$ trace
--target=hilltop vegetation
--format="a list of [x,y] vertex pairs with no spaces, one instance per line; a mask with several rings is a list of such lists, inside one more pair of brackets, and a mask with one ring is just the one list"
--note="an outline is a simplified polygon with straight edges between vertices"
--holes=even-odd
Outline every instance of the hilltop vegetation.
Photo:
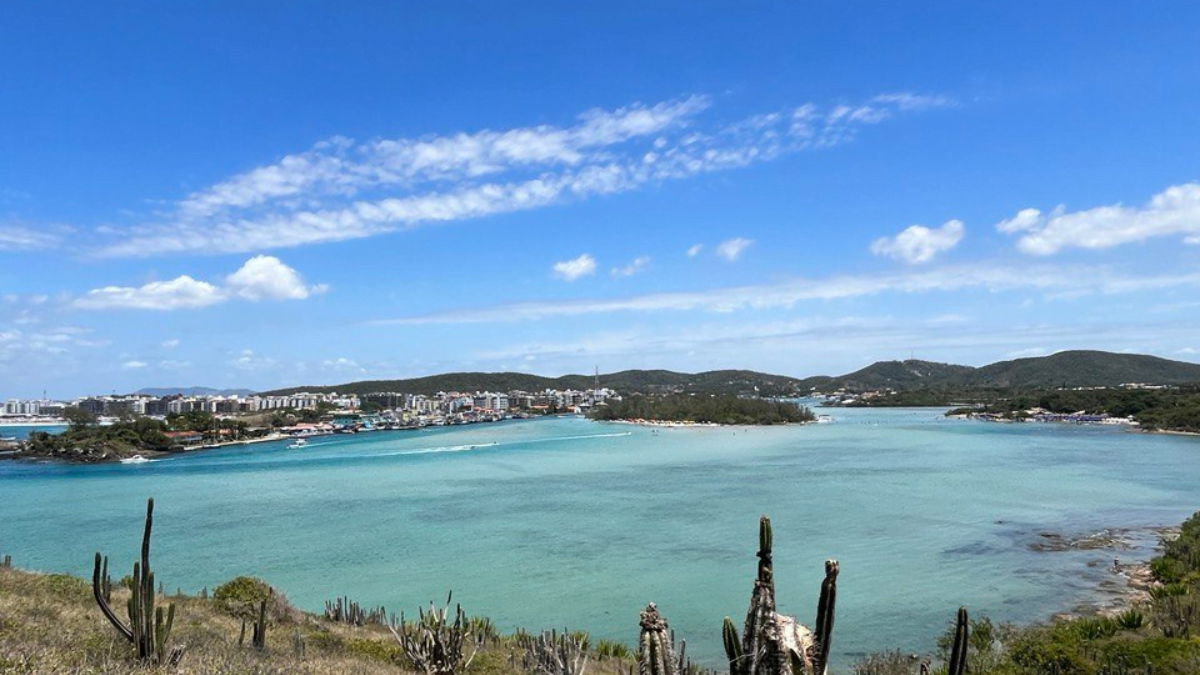
[[613,401],[594,410],[589,416],[593,419],[605,421],[620,420],[643,420],[741,425],[768,425],[810,422],[816,418],[808,408],[788,402],[778,402],[755,398],[750,399],[727,395],[709,396],[676,395],[654,397],[639,395],[630,396],[620,401]]
[[[293,387],[263,393],[270,395],[284,395],[299,392],[335,392],[349,394],[364,394],[378,392],[399,392],[431,396],[439,392],[505,391],[582,390],[594,388],[596,377],[588,375],[569,375],[553,378],[521,373],[461,372],[398,380],[368,380],[332,386]],[[794,394],[797,390],[799,379],[744,370],[723,370],[690,374],[664,370],[627,370],[600,375],[600,385],[624,393],[662,394],[681,393],[778,396]]]
[[[795,396],[817,391],[940,390],[1017,389],[1088,386],[1116,386],[1127,383],[1179,384],[1200,383],[1200,365],[1143,355],[1090,351],[1068,351],[1046,356],[1003,361],[978,368],[919,360],[881,361],[846,375],[799,378],[744,370],[719,370],[691,374],[665,370],[629,370],[600,375],[600,385],[625,394],[720,394],[773,397]],[[459,372],[409,379],[360,381],[336,385],[295,387],[262,393],[272,395],[284,395],[302,391],[359,394],[391,392],[431,395],[446,391],[541,391],[547,389],[591,389],[595,383],[594,375],[568,375],[552,378],[522,373]]]
[[168,416],[165,421],[144,417],[101,426],[91,414],[76,408],[71,408],[64,413],[71,426],[62,433],[33,432],[21,446],[21,456],[59,459],[77,462],[109,461],[144,454],[166,452],[176,444],[166,433],[182,431],[194,432],[205,440],[216,440],[222,430],[231,435],[244,436],[247,426],[244,422],[232,420],[216,420],[210,413],[196,412]]
[[1066,351],[1043,357],[1033,357],[999,362],[978,368],[916,360],[878,362],[853,373],[833,378],[811,378],[801,381],[801,386],[810,390],[815,387],[823,391],[841,389],[854,392],[884,390],[907,391],[929,389],[949,392],[985,389],[1025,389],[1075,387],[1114,387],[1129,383],[1143,383],[1161,385],[1177,385],[1200,383],[1200,364],[1175,361],[1153,356],[1081,350]]

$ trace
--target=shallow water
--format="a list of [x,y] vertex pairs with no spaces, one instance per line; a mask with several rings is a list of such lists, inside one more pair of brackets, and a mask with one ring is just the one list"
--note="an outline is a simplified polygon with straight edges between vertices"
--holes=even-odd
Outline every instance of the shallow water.
[[501,627],[586,629],[595,637],[636,642],[638,609],[654,600],[696,657],[715,665],[720,657],[720,623],[726,614],[742,621],[751,589],[759,514],[773,516],[779,605],[810,624],[825,558],[837,557],[842,565],[834,653],[844,667],[859,653],[891,647],[927,652],[961,603],[1002,620],[1033,621],[1090,599],[1112,553],[1102,551],[1034,552],[1028,546],[1042,530],[1081,535],[1104,528],[1176,524],[1200,507],[1200,438],[1138,434],[1112,428],[1028,424],[1008,425],[945,419],[934,409],[838,410],[835,424],[777,428],[653,429],[561,418],[410,432],[387,432],[316,439],[299,451],[278,443],[211,451],[138,465],[70,466],[0,462],[0,548],[20,567],[88,575],[95,550],[133,564],[146,496],[157,498],[154,555],[158,579],[192,592],[242,573],[263,576],[305,609],[319,610],[325,600],[344,593],[361,602],[411,611],[451,589],[469,612],[490,616]]

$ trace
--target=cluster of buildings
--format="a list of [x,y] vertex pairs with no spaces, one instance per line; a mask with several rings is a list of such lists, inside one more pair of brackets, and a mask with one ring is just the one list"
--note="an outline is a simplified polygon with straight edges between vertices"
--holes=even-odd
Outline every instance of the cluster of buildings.
[[286,395],[176,395],[166,396],[132,395],[92,396],[69,401],[10,399],[0,409],[0,419],[11,423],[23,421],[36,422],[60,421],[67,407],[77,407],[99,418],[162,417],[193,412],[205,412],[220,416],[235,416],[277,411],[320,411],[331,416],[365,410],[390,413],[385,416],[411,424],[464,421],[474,421],[482,417],[496,419],[519,413],[580,412],[611,399],[620,399],[614,391],[604,388],[587,390],[547,390],[539,392],[512,391],[506,392],[440,392],[432,396],[394,392],[381,392],[362,395],[302,392]]

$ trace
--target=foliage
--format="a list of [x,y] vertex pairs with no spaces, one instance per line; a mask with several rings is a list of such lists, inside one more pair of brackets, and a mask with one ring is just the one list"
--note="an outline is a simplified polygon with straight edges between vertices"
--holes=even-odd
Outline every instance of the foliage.
[[816,418],[808,408],[788,402],[771,401],[757,398],[745,398],[729,395],[695,396],[676,394],[665,396],[629,396],[620,401],[611,401],[607,405],[598,407],[592,412],[591,417],[598,420],[613,420],[636,419],[706,423],[771,425],[775,424],[809,422]]
[[[547,389],[562,390],[586,390],[595,387],[595,377],[591,375],[566,375],[555,379],[524,373],[499,373],[461,372],[403,380],[371,380],[331,386],[305,386],[266,392],[265,395],[285,395],[301,391],[316,392],[334,392],[361,395],[382,392],[399,392],[431,396],[439,392],[512,391],[540,392]],[[634,393],[653,394],[678,393],[790,396],[808,389],[799,386],[801,381],[795,378],[743,370],[710,371],[692,374],[661,370],[630,370],[600,375],[600,386],[616,390],[624,394]]]
[[68,430],[60,434],[33,432],[22,448],[23,454],[68,459],[103,459],[126,456],[141,451],[163,451],[170,447],[172,441],[164,434],[165,428],[162,422],[143,417],[131,422],[118,422],[108,426],[89,425],[85,426],[72,425]]

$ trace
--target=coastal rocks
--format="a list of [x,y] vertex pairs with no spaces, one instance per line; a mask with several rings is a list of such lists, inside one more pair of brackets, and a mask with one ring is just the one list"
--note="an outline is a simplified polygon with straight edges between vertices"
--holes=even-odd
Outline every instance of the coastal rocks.
[[1038,532],[1034,541],[1030,542],[1027,546],[1031,551],[1044,552],[1107,550],[1120,551],[1132,549],[1132,545],[1126,538],[1130,530],[1103,530],[1098,532],[1077,536],[1065,535],[1060,533],[1044,531]]

